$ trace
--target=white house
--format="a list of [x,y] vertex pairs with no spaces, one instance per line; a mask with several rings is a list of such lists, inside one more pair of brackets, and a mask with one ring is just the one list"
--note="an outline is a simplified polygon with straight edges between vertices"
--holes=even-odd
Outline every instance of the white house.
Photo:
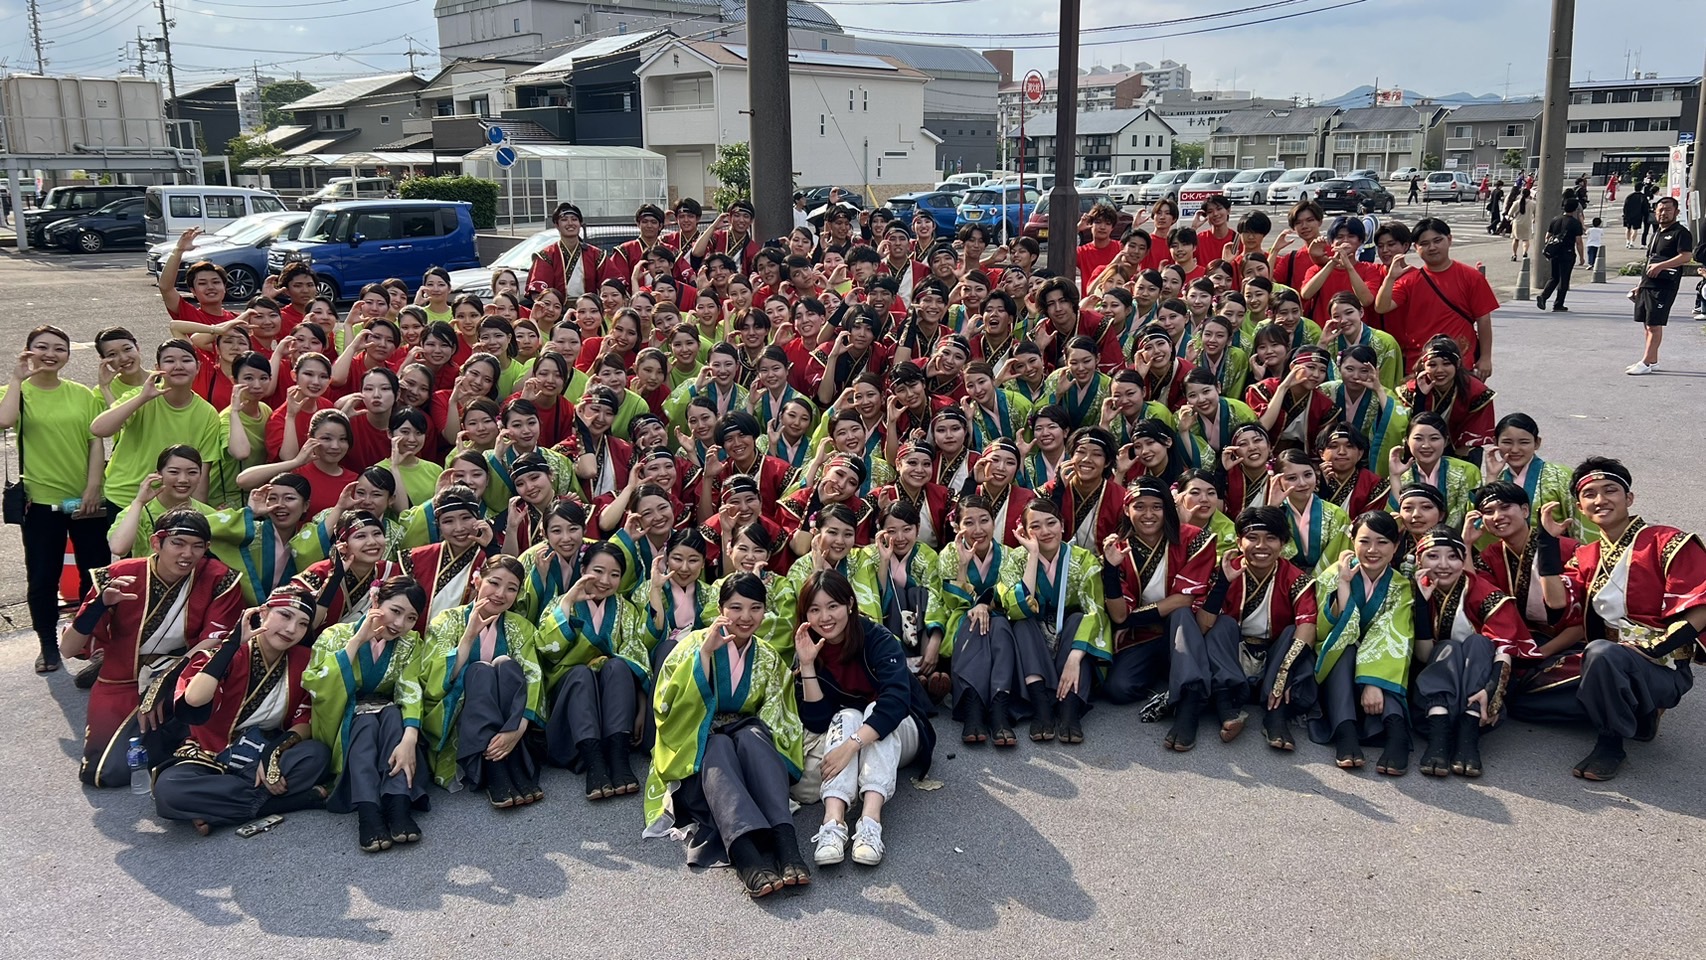
[[[1081,111],[1077,119],[1075,149],[1077,168],[1073,173],[1086,175],[1138,171],[1161,171],[1170,168],[1171,150],[1177,131],[1150,107],[1122,110]],[[1027,172],[1053,173],[1057,114],[1048,112],[1025,118],[1025,168]],[[1015,122],[1009,130],[1009,155],[1017,165],[1019,127]]]
[[[795,49],[789,51],[793,164],[800,185],[866,186],[877,201],[907,190],[926,188],[936,181],[936,147],[941,139],[924,126],[924,89],[928,76],[892,58],[867,54]],[[739,44],[711,41],[676,40],[660,46],[640,64],[645,147],[668,158],[669,180],[678,195],[705,199],[717,184],[708,171],[718,144],[750,141],[751,123],[767,121],[750,115],[746,48]]]

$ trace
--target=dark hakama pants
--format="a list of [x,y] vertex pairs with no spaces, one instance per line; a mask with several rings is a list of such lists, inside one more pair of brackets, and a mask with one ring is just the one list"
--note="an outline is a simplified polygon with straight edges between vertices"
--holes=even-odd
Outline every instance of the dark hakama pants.
[[[1041,625],[1035,616],[1012,623],[1015,640],[1016,663],[1021,676],[1036,675],[1042,676],[1050,690],[1056,690],[1073,648],[1074,637],[1083,619],[1083,613],[1073,612],[1065,616],[1052,651]],[[1080,717],[1089,711],[1091,685],[1094,674],[1095,658],[1087,653],[1080,661],[1079,668],[1078,691],[1072,696],[1079,701]]]
[[1412,685],[1415,721],[1420,724],[1431,709],[1443,706],[1449,715],[1455,716],[1466,712],[1468,697],[1486,688],[1493,675],[1495,651],[1492,642],[1482,635],[1473,634],[1460,640],[1450,639],[1437,640],[1430,661],[1416,676]]
[[[173,716],[170,693],[163,694],[160,702],[166,703],[166,717],[161,725],[146,733],[141,732],[136,715],[137,699],[133,692],[129,699],[128,712],[112,719],[102,715],[103,706],[92,695],[83,755],[79,768],[79,777],[86,785],[103,788],[129,786],[128,747],[131,737],[139,737],[153,767],[159,768],[189,736],[189,726]],[[95,693],[101,693],[107,684],[97,683]]]
[[968,618],[962,619],[957,628],[953,646],[952,671],[954,719],[963,723],[970,719],[964,711],[970,700],[967,694],[974,694],[986,707],[998,693],[1012,694],[1017,686],[1023,699],[1023,686],[1017,665],[1014,628],[1004,615],[991,612],[987,631],[975,629]]
[[727,862],[726,845],[752,832],[794,824],[789,805],[789,774],[766,726],[757,717],[746,717],[714,731],[707,738],[698,772],[680,781],[670,800],[677,825],[697,824],[688,841],[688,866],[716,866]]
[[1604,639],[1590,641],[1585,652],[1578,698],[1590,721],[1599,732],[1628,738],[1636,735],[1638,720],[1652,716],[1657,710],[1675,707],[1692,685],[1691,667],[1686,663],[1673,667],[1656,663],[1629,647]]
[[1143,700],[1169,681],[1170,667],[1182,631],[1200,632],[1191,610],[1187,606],[1168,614],[1161,637],[1140,642],[1115,652],[1101,684],[1100,695],[1111,703],[1128,704]]
[[344,770],[328,802],[328,809],[335,813],[349,813],[357,803],[379,803],[383,795],[406,795],[414,807],[424,810],[430,808],[424,785],[430,780],[430,766],[423,743],[417,738],[415,781],[412,787],[402,772],[389,774],[390,758],[403,739],[404,726],[399,706],[390,704],[375,712],[359,713],[352,718],[349,737],[344,756]]
[[[527,698],[527,680],[519,662],[505,655],[491,662],[475,662],[468,665],[463,679],[464,689],[458,722],[457,763],[463,782],[473,790],[486,788],[485,751],[496,734],[518,730],[525,713]],[[536,776],[536,768],[530,753],[518,743],[512,755],[518,758],[525,776]]]
[[637,678],[625,662],[614,658],[606,661],[597,671],[585,664],[572,667],[558,685],[545,729],[547,761],[553,765],[578,770],[583,768],[577,745],[586,740],[601,740],[614,735],[630,736],[633,731],[637,710]]
[[288,790],[275,797],[263,786],[256,786],[254,765],[232,772],[197,761],[179,762],[161,771],[154,785],[154,799],[160,817],[183,821],[201,820],[216,826],[243,823],[261,816],[318,807],[322,803],[314,789],[324,778],[331,759],[330,748],[316,740],[304,740],[282,753],[279,764]]
[[[1255,703],[1264,705],[1272,692],[1284,659],[1294,643],[1296,625],[1285,626],[1276,640],[1263,644],[1260,638],[1244,638],[1237,619],[1223,614],[1206,634],[1187,631],[1182,635],[1202,638],[1205,655],[1182,657],[1176,647],[1172,664],[1173,675],[1171,693],[1175,699],[1185,683],[1197,680],[1211,693],[1222,696],[1235,705]],[[1314,675],[1314,649],[1305,647],[1293,661],[1284,686],[1290,696],[1283,706],[1288,717],[1305,716],[1312,712],[1318,700],[1318,690]],[[1201,672],[1204,661],[1209,669],[1205,677]]]
[[1355,681],[1356,646],[1352,645],[1343,651],[1337,662],[1319,686],[1319,694],[1322,708],[1321,715],[1310,719],[1309,734],[1312,741],[1321,744],[1331,743],[1333,733],[1339,724],[1348,721],[1357,722],[1360,739],[1367,741],[1383,736],[1385,719],[1392,718],[1406,719],[1405,697],[1384,690],[1384,709],[1377,715],[1364,714],[1361,709],[1358,686]]
[[[1506,712],[1512,719],[1532,723],[1557,724],[1585,722],[1588,717],[1578,696],[1583,652],[1581,648],[1573,648],[1548,657],[1544,661],[1520,660],[1513,664],[1513,671],[1506,697]],[[1536,633],[1535,642],[1542,645],[1551,638]]]

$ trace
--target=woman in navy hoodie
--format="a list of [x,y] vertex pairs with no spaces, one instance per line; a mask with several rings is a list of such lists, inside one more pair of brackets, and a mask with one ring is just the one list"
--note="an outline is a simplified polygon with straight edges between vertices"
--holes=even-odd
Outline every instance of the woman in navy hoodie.
[[924,689],[910,671],[902,645],[888,629],[862,615],[850,580],[837,570],[814,571],[799,592],[795,644],[799,674],[800,717],[806,732],[805,775],[795,789],[794,800],[807,804],[821,797],[825,807],[823,824],[816,836],[815,862],[823,866],[842,862],[848,853],[848,811],[856,799],[863,802],[851,843],[854,862],[872,866],[881,862],[884,850],[881,821],[882,807],[894,794],[901,766],[916,765],[920,777],[928,771],[935,744],[931,705]]

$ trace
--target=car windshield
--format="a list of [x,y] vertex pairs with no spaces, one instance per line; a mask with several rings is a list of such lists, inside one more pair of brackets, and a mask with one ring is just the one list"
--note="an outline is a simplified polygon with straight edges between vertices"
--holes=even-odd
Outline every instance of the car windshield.
[[348,222],[347,216],[341,218],[338,214],[316,209],[309,217],[300,235],[301,240],[307,242],[330,242],[338,238],[340,230],[347,232]]
[[234,222],[218,234],[221,239],[232,244],[243,245],[254,243],[263,238],[272,236],[285,219],[268,215],[246,217]]
[[1002,194],[998,191],[978,189],[967,193],[963,203],[973,205],[993,205],[1001,203]]
[[98,209],[96,213],[102,215],[111,215],[123,211],[127,211],[138,204],[140,198],[125,198],[113,201]]
[[1309,175],[1311,171],[1307,169],[1295,169],[1288,171],[1277,179],[1276,183],[1291,183],[1300,182],[1306,179]]

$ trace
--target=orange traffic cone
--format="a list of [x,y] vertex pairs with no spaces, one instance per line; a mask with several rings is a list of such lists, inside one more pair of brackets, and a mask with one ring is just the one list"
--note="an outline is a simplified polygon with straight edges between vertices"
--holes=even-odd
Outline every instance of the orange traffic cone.
[[59,584],[59,593],[64,604],[76,606],[83,600],[79,571],[72,543],[69,536],[65,544],[62,572]]

